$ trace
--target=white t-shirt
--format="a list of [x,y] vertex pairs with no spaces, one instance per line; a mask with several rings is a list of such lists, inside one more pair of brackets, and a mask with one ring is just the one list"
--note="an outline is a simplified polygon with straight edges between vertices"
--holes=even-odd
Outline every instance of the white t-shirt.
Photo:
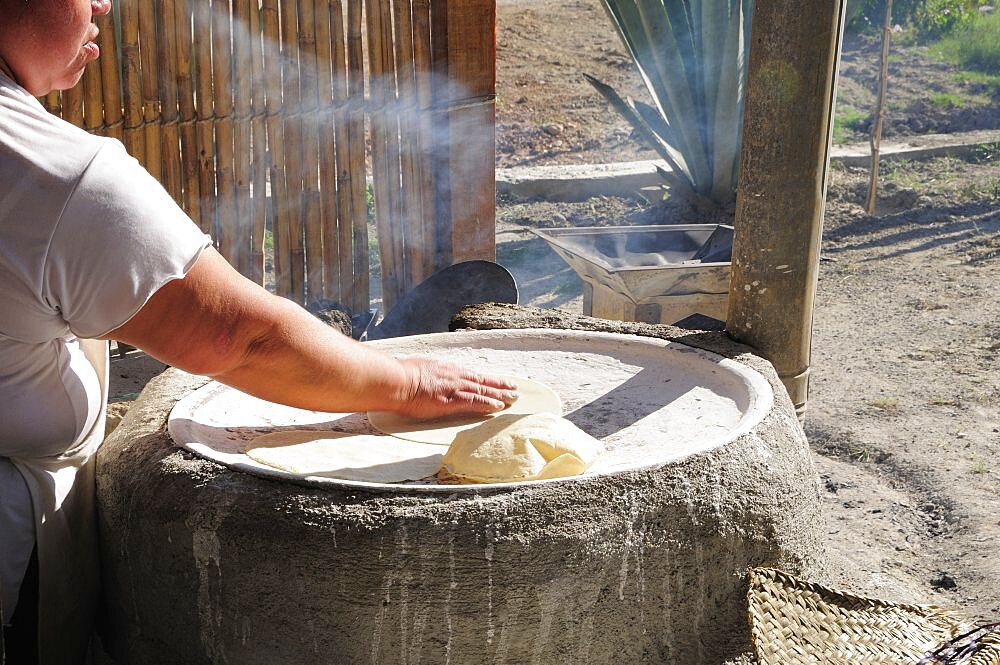
[[210,241],[183,212],[160,185],[113,139],[95,137],[51,115],[27,92],[0,75],[0,424],[0,456],[48,456],[72,446],[94,421],[96,379],[74,340],[101,336],[127,322],[163,283],[183,277]]
[[[56,455],[80,442],[97,419],[102,396],[95,372],[80,351],[77,338],[100,337],[127,322],[162,285],[187,273],[210,241],[151,176],[113,139],[96,137],[51,115],[25,90],[0,73],[0,457],[40,457]],[[0,574],[5,556],[0,541]],[[4,487],[0,485],[0,503],[4,500]]]

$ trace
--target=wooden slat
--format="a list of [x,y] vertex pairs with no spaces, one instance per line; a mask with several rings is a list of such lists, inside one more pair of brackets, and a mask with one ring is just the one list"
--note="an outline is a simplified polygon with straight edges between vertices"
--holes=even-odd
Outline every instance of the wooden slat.
[[235,199],[233,102],[232,71],[232,32],[229,0],[212,0],[212,60],[216,153],[215,168],[217,211],[215,232],[218,245],[223,256],[232,264],[238,266],[237,232],[237,208]]
[[83,127],[84,123],[84,116],[83,105],[84,99],[83,86],[78,85],[63,92],[62,99],[62,115],[65,120],[77,126]]
[[184,198],[179,133],[178,89],[176,69],[177,61],[178,40],[175,28],[176,0],[160,0],[156,5],[160,33],[159,46],[159,94],[161,103],[160,116],[163,124],[162,131],[162,168],[161,183],[181,206]]
[[102,100],[105,131],[106,135],[119,140],[123,139],[124,134],[123,129],[122,101],[118,46],[115,36],[115,26],[112,13],[94,18],[95,23],[99,29],[98,44],[101,53],[100,64],[102,80]]
[[429,0],[413,0],[412,11],[414,62],[417,111],[417,142],[421,207],[418,219],[412,222],[422,227],[420,234],[424,243],[421,259],[421,271],[425,278],[447,266],[438,264],[437,257],[436,218],[433,159],[434,154],[433,113],[433,61],[431,39],[431,17]]
[[198,143],[194,89],[192,74],[192,32],[191,23],[192,17],[191,0],[174,0],[174,22],[176,45],[176,56],[175,71],[180,129],[182,187],[184,194],[182,207],[187,214],[201,226],[200,187],[200,161],[198,157]]
[[144,152],[142,163],[153,177],[160,180],[162,171],[162,153],[160,111],[160,100],[158,78],[158,63],[159,51],[153,2],[147,0],[139,3],[139,32],[141,79],[142,115],[144,142]]
[[251,14],[258,13],[255,5],[252,11],[249,0],[234,0],[233,11],[233,75],[232,84],[234,127],[234,197],[235,213],[234,226],[231,232],[233,236],[233,265],[244,275],[252,278],[253,272],[250,260],[254,221],[254,212],[251,195],[252,171],[252,140],[253,128],[250,118],[252,112],[253,98],[252,46],[257,34],[251,27]]
[[319,143],[320,101],[318,97],[318,72],[329,64],[319,62],[316,35],[316,13],[315,0],[299,0],[299,22],[298,41],[300,60],[300,103],[302,142],[302,186],[300,196],[304,236],[305,288],[304,303],[323,298],[323,235],[319,183]]
[[404,288],[403,242],[400,231],[397,212],[399,172],[397,134],[399,125],[393,125],[394,115],[385,109],[395,98],[394,60],[391,49],[391,33],[388,0],[367,0],[368,53],[370,70],[369,85],[371,106],[370,119],[376,220],[381,270],[382,301],[386,310],[391,309],[401,296]]
[[122,65],[124,120],[124,143],[128,152],[140,162],[144,162],[144,138],[142,132],[142,99],[140,79],[139,38],[139,27],[138,2],[124,2],[120,8],[121,22]]
[[287,274],[279,275],[279,282],[285,281],[289,297],[301,303],[304,299],[303,211],[301,207],[303,142],[302,137],[302,123],[299,115],[301,100],[298,36],[298,10],[296,0],[282,0],[281,5],[282,50],[282,95],[284,112],[285,154],[284,167],[286,184],[286,198],[277,204],[285,206],[288,212],[282,238],[282,247],[287,259]]
[[426,278],[427,253],[433,253],[433,237],[425,239],[422,221],[421,177],[419,165],[419,127],[418,104],[414,66],[414,42],[411,0],[392,0],[395,35],[394,43],[398,92],[400,159],[401,176],[400,219],[404,240],[404,262],[406,273],[405,288],[410,290]]
[[365,178],[366,168],[363,102],[364,94],[364,61],[362,3],[356,0],[347,0],[347,18],[348,96],[353,101],[348,114],[349,171],[349,184],[351,203],[353,282],[351,290],[350,307],[356,312],[367,311],[370,305],[370,269],[369,265],[366,184]]
[[[345,74],[344,68],[336,72],[336,66],[346,67],[343,58],[336,62],[333,53],[333,19],[331,13],[334,9],[330,0],[315,0],[315,6],[317,75],[316,102],[320,114],[317,125],[319,160],[319,189],[321,196],[321,229],[323,276],[321,291],[322,298],[340,300],[340,259],[338,225],[338,203],[336,181],[336,146],[335,134],[337,125],[333,103],[333,79],[335,75]],[[337,16],[338,23],[342,23],[342,16]],[[338,2],[336,9],[341,10]]]
[[[339,269],[335,299],[354,308],[355,303],[350,299],[354,281],[353,232],[352,172],[351,167],[352,148],[350,141],[349,111],[347,41],[346,18],[340,0],[331,0],[333,67],[332,91],[335,108],[334,120],[336,148],[337,220],[337,237],[336,241]],[[364,157],[362,153],[360,167],[364,169]],[[365,298],[365,310],[368,303]]]
[[264,116],[265,112],[264,56],[261,35],[263,29],[257,0],[242,0],[248,7],[251,42],[250,57],[253,119],[252,124],[252,177],[253,197],[252,201],[253,217],[250,256],[251,265],[249,275],[256,283],[264,284],[265,257],[264,252],[267,218],[267,140]]
[[288,235],[287,219],[289,214],[286,203],[285,152],[285,137],[282,116],[282,76],[281,39],[279,29],[279,11],[278,0],[262,0],[262,8],[264,43],[268,49],[263,58],[264,80],[266,84],[266,119],[268,142],[268,167],[271,196],[271,219],[273,250],[272,262],[277,294],[286,297],[292,297],[289,278]]
[[83,126],[88,132],[103,134],[104,123],[102,85],[100,66],[99,61],[93,61],[86,66],[80,85],[82,89],[84,101],[84,109]]
[[198,156],[198,169],[200,200],[199,225],[204,232],[212,234],[214,239],[216,209],[215,154],[216,153],[213,118],[214,112],[211,49],[211,25],[212,19],[211,6],[208,0],[193,0],[193,37],[194,65],[196,93],[195,102],[197,120],[196,125]]

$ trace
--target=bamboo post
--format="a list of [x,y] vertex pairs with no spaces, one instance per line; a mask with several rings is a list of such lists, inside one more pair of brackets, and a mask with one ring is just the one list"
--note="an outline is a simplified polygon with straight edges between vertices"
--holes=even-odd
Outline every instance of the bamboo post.
[[162,168],[161,183],[179,205],[183,205],[184,198],[178,120],[179,116],[178,105],[177,57],[178,39],[175,28],[176,0],[160,0],[156,5],[158,20],[161,36],[159,43],[159,76],[160,116],[162,124]]
[[[352,239],[353,277],[350,308],[356,312],[367,311],[370,305],[370,278],[368,222],[368,210],[365,178],[366,170],[364,116],[364,68],[362,4],[359,0],[347,0],[347,37],[349,118],[348,123],[349,163],[348,173],[351,204],[350,222],[353,227]],[[343,184],[345,172],[340,170],[338,176]],[[346,234],[342,231],[342,243]]]
[[238,267],[237,213],[235,195],[233,128],[232,110],[233,106],[232,67],[232,34],[229,0],[212,0],[212,63],[214,99],[214,118],[216,145],[215,173],[217,192],[216,240],[222,254],[232,265]]
[[97,60],[87,64],[82,81],[84,104],[83,128],[90,133],[104,133],[103,97],[100,65]]
[[279,13],[278,0],[262,0],[262,12],[264,45],[263,70],[266,83],[266,121],[269,153],[267,162],[271,192],[271,210],[273,254],[272,262],[277,293],[284,297],[291,297],[289,273],[287,216],[288,212],[286,202],[287,191],[284,166],[285,162],[285,138],[282,117],[282,73],[281,40],[279,30]]
[[63,119],[79,127],[84,126],[84,89],[82,85],[78,85],[63,91],[62,98],[62,109]]
[[394,67],[391,54],[391,23],[387,24],[386,0],[367,0],[369,71],[369,86],[371,107],[370,116],[377,237],[380,255],[382,300],[386,310],[390,310],[402,294],[404,269],[402,255],[403,245],[398,226],[393,190],[398,190],[398,147],[396,148],[397,162],[392,161],[393,152],[390,147],[397,139],[393,131],[387,105],[392,103],[390,86],[394,86]]
[[121,85],[117,41],[115,37],[115,25],[112,14],[106,14],[95,18],[95,24],[99,27],[98,45],[101,53],[100,64],[102,83],[102,103],[106,133],[110,137],[120,140],[124,138],[123,125]]
[[882,129],[885,116],[885,108],[888,78],[888,63],[892,25],[892,0],[886,0],[886,10],[882,37],[879,86],[875,119],[870,136],[871,155],[869,185],[866,203],[866,210],[869,215],[874,215],[876,211],[880,158],[880,145]]
[[[334,8],[330,0],[316,0],[315,5],[317,77],[316,102],[320,114],[317,125],[319,161],[319,190],[321,197],[321,227],[323,278],[322,289],[318,296],[343,302],[340,297],[340,276],[341,272],[338,230],[338,204],[336,180],[336,153],[337,147],[335,137],[338,123],[335,117],[336,111],[333,100],[333,79],[340,74],[334,57],[332,12]],[[337,23],[342,22],[342,16],[337,16]],[[341,8],[337,3],[337,12]]]
[[44,108],[50,113],[62,118],[61,92],[56,90],[53,90],[46,95],[42,100]]
[[428,251],[422,219],[421,177],[419,163],[419,114],[414,66],[414,46],[413,23],[411,15],[411,0],[392,0],[396,37],[394,41],[398,90],[401,184],[400,223],[403,230],[404,244],[404,260],[407,289],[412,289],[429,275],[425,274],[425,258]]
[[256,283],[264,285],[265,264],[264,249],[267,219],[267,161],[266,157],[267,143],[265,120],[266,111],[263,56],[262,27],[258,0],[243,0],[244,5],[248,5],[250,44],[250,58],[252,97],[252,200],[253,218],[250,254],[251,265],[249,275]]
[[288,211],[283,247],[287,257],[288,275],[280,276],[288,281],[288,291],[296,302],[304,303],[303,211],[301,207],[303,180],[302,156],[304,147],[302,134],[300,72],[298,41],[299,24],[297,0],[284,0],[281,5],[283,85],[282,92],[284,108],[285,160],[283,165],[286,182],[286,197],[278,205],[284,205]]
[[317,15],[315,0],[300,0],[298,42],[300,58],[300,109],[302,140],[302,187],[300,195],[304,231],[305,289],[304,302],[319,300],[323,297],[324,260],[322,219],[319,186],[319,126],[320,122],[319,73],[329,64],[319,62],[316,31]]
[[212,235],[217,245],[218,239],[215,235],[216,203],[215,163],[216,152],[213,129],[213,118],[214,114],[211,48],[211,29],[212,15],[209,0],[193,0],[193,38],[196,96],[198,167],[200,202],[199,224],[202,230]]
[[153,2],[147,1],[139,2],[139,24],[142,112],[144,143],[144,154],[143,165],[154,178],[161,181],[162,167],[162,152],[160,116],[160,100],[158,78],[158,61],[159,51]]
[[176,48],[176,58],[175,71],[180,132],[182,187],[184,194],[182,206],[186,214],[201,226],[200,191],[200,183],[194,87],[192,76],[192,32],[191,27],[192,11],[188,0],[174,0],[174,20]]
[[[346,19],[340,0],[331,0],[332,26],[333,74],[332,93],[335,107],[334,122],[336,151],[335,156],[335,170],[337,193],[337,234],[336,243],[338,258],[337,292],[332,297],[354,309],[355,302],[351,300],[355,271],[353,236],[354,205],[352,198],[354,183],[352,178],[349,106],[352,102],[348,87],[348,59]],[[363,153],[360,168],[364,174],[364,158]],[[366,297],[364,309],[368,309]]]
[[256,32],[251,29],[251,13],[257,13],[255,6],[252,11],[248,0],[234,0],[233,11],[233,74],[232,83],[234,130],[234,222],[231,231],[233,238],[233,262],[239,272],[245,276],[253,278],[253,271],[250,260],[254,225],[254,209],[252,205],[252,142],[253,126],[251,120],[253,104],[252,45]]
[[127,151],[141,163],[144,162],[144,140],[141,129],[142,121],[142,99],[140,83],[139,37],[138,2],[124,2],[120,11],[122,24],[121,28],[124,119],[124,141]]
[[801,418],[807,401],[813,306],[815,298],[839,53],[842,41],[845,0],[819,0],[808,4],[793,0],[759,0],[755,6],[749,58],[727,328],[731,337],[753,347],[773,364]]
[[417,149],[418,153],[420,202],[419,217],[416,221],[422,227],[419,234],[424,244],[421,258],[421,273],[424,279],[433,274],[440,266],[436,265],[436,221],[433,160],[434,152],[433,119],[432,109],[433,101],[431,23],[429,0],[413,0],[412,11],[413,39],[417,125]]

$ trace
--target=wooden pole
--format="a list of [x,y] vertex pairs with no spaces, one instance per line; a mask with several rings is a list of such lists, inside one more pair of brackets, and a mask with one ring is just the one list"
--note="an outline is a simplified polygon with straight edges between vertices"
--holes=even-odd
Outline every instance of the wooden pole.
[[[325,71],[329,77],[328,62],[319,62],[316,31],[317,11],[315,0],[299,0],[299,25],[298,40],[300,59],[301,120],[302,142],[302,186],[300,195],[304,231],[305,289],[304,303],[323,298],[323,265],[324,261],[322,220],[319,187],[319,172],[320,168],[319,151],[321,109],[325,109],[318,96],[320,71]],[[325,8],[321,8],[319,13],[322,15]]]
[[179,205],[183,205],[184,198],[178,122],[179,118],[178,101],[177,62],[178,39],[175,28],[176,0],[161,0],[156,4],[159,26],[161,33],[159,59],[160,66],[159,91],[161,107],[160,114],[162,122],[162,170],[161,183]]
[[[371,131],[373,175],[377,236],[380,257],[382,302],[386,310],[390,310],[402,294],[403,286],[402,238],[399,232],[395,206],[399,175],[397,134],[398,126],[394,130],[391,117],[386,108],[395,97],[389,86],[394,87],[394,66],[391,48],[392,32],[385,0],[366,0],[369,67],[369,97],[372,108],[369,114]],[[397,145],[395,152],[390,149],[393,144]]]
[[876,210],[878,184],[880,161],[880,145],[882,129],[884,120],[888,78],[888,61],[891,38],[892,22],[892,0],[886,0],[886,10],[882,37],[881,60],[878,97],[877,102],[875,119],[870,136],[871,155],[869,184],[866,208],[869,215],[874,215]]
[[[345,72],[343,58],[335,59],[334,50],[343,50],[343,44],[333,45],[334,21],[342,26],[341,6],[328,0],[315,0],[316,34],[316,56],[318,71],[316,94],[317,109],[320,114],[317,125],[319,164],[319,178],[323,274],[322,297],[343,303],[340,294],[340,284],[341,268],[338,231],[338,200],[336,178],[336,139],[337,123],[334,101],[334,78],[340,78]],[[333,18],[334,4],[339,16]],[[342,30],[337,36],[342,40]]]
[[102,102],[106,132],[108,136],[119,140],[123,139],[122,102],[118,49],[115,34],[115,26],[112,13],[94,18],[95,22],[99,29],[98,44],[101,53],[100,64],[102,80]]
[[282,85],[281,40],[279,30],[279,13],[278,0],[262,0],[263,40],[264,49],[263,66],[266,100],[266,126],[268,142],[268,156],[267,163],[271,195],[270,213],[273,250],[272,262],[277,293],[284,297],[291,297],[290,281],[288,277],[288,259],[286,253],[288,242],[285,168],[285,141],[282,118]]
[[251,9],[248,0],[234,0],[233,11],[233,75],[232,84],[234,127],[234,199],[235,215],[232,232],[234,243],[234,264],[243,275],[252,278],[253,272],[250,260],[253,234],[254,214],[251,197],[252,175],[252,138],[253,128],[251,120],[253,102],[252,43],[256,34],[250,29],[251,15],[257,13],[256,6]]
[[62,108],[63,118],[67,121],[79,127],[84,126],[84,86],[78,85],[63,91],[62,100]]
[[218,239],[215,235],[216,211],[216,202],[215,161],[216,153],[214,131],[213,83],[212,79],[211,36],[212,10],[208,0],[193,0],[193,41],[196,93],[196,126],[198,153],[198,168],[200,200],[199,224],[202,230],[212,235],[214,241],[218,244]]
[[496,11],[495,0],[434,0],[431,5],[432,39],[435,80],[434,106],[437,111],[435,136],[440,138],[435,148],[437,235],[437,267],[472,259],[494,260],[495,256],[495,168],[494,155],[495,135]]
[[842,40],[845,0],[818,0],[809,4],[793,0],[758,0],[754,9],[738,192],[727,330],[734,339],[752,346],[773,364],[801,418],[807,402],[813,308],[816,289],[838,63]]
[[408,291],[430,275],[425,274],[428,242],[434,240],[425,238],[422,214],[419,120],[419,107],[416,86],[413,23],[411,12],[411,0],[392,0],[396,37],[394,41],[398,90],[401,183],[400,224],[403,230],[404,248],[405,283]]
[[232,29],[230,15],[231,8],[229,0],[212,0],[212,67],[214,87],[214,118],[216,145],[216,159],[217,213],[216,236],[218,245],[223,256],[238,269],[239,261],[237,218],[237,208],[235,194],[234,153],[233,91]]
[[248,6],[249,16],[251,84],[252,90],[252,180],[253,196],[252,200],[253,218],[250,258],[251,266],[249,276],[258,284],[264,284],[265,262],[265,241],[267,218],[267,140],[265,120],[266,113],[262,32],[261,13],[258,9],[258,0],[242,0]]
[[182,186],[184,194],[182,206],[186,214],[201,225],[200,192],[200,173],[198,155],[198,140],[196,124],[197,115],[195,106],[194,85],[192,74],[192,11],[188,0],[174,0],[175,15],[174,20],[176,51],[175,75],[177,90],[180,133]]
[[121,7],[120,12],[122,24],[121,29],[123,85],[124,123],[124,143],[128,152],[141,163],[144,163],[144,140],[142,132],[142,99],[140,77],[138,2],[125,2]]
[[347,96],[351,101],[348,124],[350,155],[349,165],[351,200],[351,224],[355,227],[351,236],[351,253],[354,263],[354,282],[351,288],[351,309],[357,312],[366,312],[371,303],[369,297],[371,268],[368,258],[368,212],[367,185],[362,174],[366,174],[365,162],[365,121],[364,108],[365,82],[362,11],[359,0],[347,0],[347,55],[348,59]]
[[159,51],[153,2],[147,1],[139,2],[139,24],[142,109],[142,115],[144,142],[144,152],[143,165],[154,178],[161,181],[162,167],[162,152],[160,114],[160,99],[158,79],[158,65]]
[[438,267],[436,263],[436,219],[433,160],[434,154],[433,113],[433,67],[430,6],[429,0],[413,0],[412,11],[414,62],[417,126],[418,179],[420,198],[419,218],[415,221],[422,227],[418,233],[423,245],[419,259],[421,279],[427,279]]
[[97,60],[87,65],[82,81],[82,86],[84,101],[84,109],[83,128],[90,133],[105,133],[102,84],[100,65]]
[[349,188],[351,202],[348,222],[353,228],[350,234],[345,227],[341,231],[341,247],[349,239],[353,264],[353,279],[350,291],[350,308],[356,312],[368,311],[370,304],[370,276],[368,222],[365,174],[366,170],[364,101],[364,68],[362,2],[355,0],[347,0],[347,34],[348,82],[347,97],[349,101],[348,120],[348,133],[349,155],[346,170],[338,168],[338,181]]
[[304,280],[303,215],[302,203],[303,173],[302,156],[304,151],[301,114],[302,107],[300,57],[298,45],[299,22],[297,0],[281,0],[281,8],[283,83],[282,93],[284,108],[285,156],[284,166],[286,185],[286,196],[283,202],[288,211],[286,219],[287,226],[282,237],[288,270],[285,276],[288,291],[296,302],[303,303],[305,287]]

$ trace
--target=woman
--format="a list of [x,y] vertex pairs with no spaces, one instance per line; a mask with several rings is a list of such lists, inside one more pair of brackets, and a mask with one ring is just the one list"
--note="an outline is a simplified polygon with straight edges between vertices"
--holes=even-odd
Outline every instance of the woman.
[[[93,17],[110,12],[110,0],[0,0],[0,609],[10,662],[72,663],[81,661],[90,634],[97,586],[93,508],[93,455],[103,432],[107,352],[105,340],[113,338],[138,347],[165,363],[212,378],[262,398],[302,408],[329,411],[391,410],[417,417],[498,411],[516,398],[511,384],[422,358],[397,360],[367,348],[333,331],[291,302],[271,295],[235,272],[163,190],[114,140],[94,137],[48,114],[34,98],[78,83],[85,65],[99,56]],[[27,570],[37,566],[38,582],[21,583]]]

